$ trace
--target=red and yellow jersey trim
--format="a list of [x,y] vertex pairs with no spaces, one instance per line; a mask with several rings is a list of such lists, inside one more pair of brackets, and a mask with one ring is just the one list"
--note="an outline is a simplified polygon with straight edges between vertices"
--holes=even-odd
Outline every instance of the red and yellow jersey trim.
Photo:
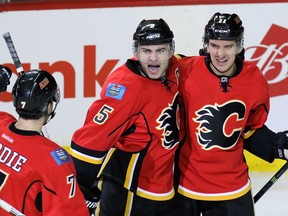
[[153,193],[142,189],[138,187],[136,193],[138,196],[151,200],[160,201],[164,201],[169,200],[173,198],[175,194],[175,192],[174,188],[170,191],[166,193]]
[[86,155],[72,148],[71,147],[70,152],[71,156],[78,159],[82,161],[84,161],[88,163],[95,164],[99,165],[102,164],[103,160],[104,160],[105,156],[101,157],[101,158],[89,156],[90,155]]
[[241,197],[242,196],[249,192],[251,189],[251,183],[249,179],[246,185],[245,185],[241,188],[237,190],[229,192],[219,193],[203,193],[192,191],[188,189],[183,187],[184,186],[179,185],[178,192],[184,196],[188,197],[188,198],[200,200],[211,201],[216,201],[229,200]]

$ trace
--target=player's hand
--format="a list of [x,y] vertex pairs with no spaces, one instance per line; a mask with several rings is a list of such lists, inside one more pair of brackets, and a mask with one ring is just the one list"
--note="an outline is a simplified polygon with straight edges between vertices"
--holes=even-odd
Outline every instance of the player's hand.
[[276,135],[274,142],[276,145],[277,150],[276,155],[278,158],[288,160],[288,131],[284,131],[282,132],[278,132]]
[[85,202],[90,214],[90,216],[95,216],[95,214],[99,200],[99,199],[90,200],[86,199],[85,198]]
[[7,87],[10,83],[10,79],[12,72],[9,68],[4,66],[0,65],[0,92],[3,92],[7,90]]
[[91,216],[95,216],[95,212],[97,208],[98,203],[101,197],[101,190],[99,190],[96,186],[91,188],[89,190],[85,188],[80,186],[81,189],[83,193],[86,205],[89,211],[90,215]]

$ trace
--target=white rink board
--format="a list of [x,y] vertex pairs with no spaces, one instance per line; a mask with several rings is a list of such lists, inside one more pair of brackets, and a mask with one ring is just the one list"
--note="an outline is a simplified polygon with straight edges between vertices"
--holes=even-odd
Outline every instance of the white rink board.
[[[76,71],[76,96],[71,98],[63,98],[64,80],[60,73],[54,74],[59,83],[62,94],[56,117],[47,126],[51,139],[62,145],[69,145],[73,132],[82,125],[86,113],[89,106],[99,95],[101,86],[96,82],[96,97],[83,98],[84,46],[92,45],[96,47],[96,71],[99,72],[105,62],[110,59],[119,59],[117,67],[124,63],[132,54],[132,36],[139,22],[144,18],[162,18],[167,21],[174,33],[176,42],[176,52],[188,55],[198,55],[198,51],[202,44],[202,37],[204,25],[213,14],[218,11],[222,12],[237,13],[242,19],[245,29],[245,47],[258,46],[272,24],[276,24],[287,29],[288,25],[288,3],[270,3],[268,4],[240,4],[180,6],[152,7],[84,9],[29,11],[17,11],[0,13],[0,33],[10,32],[22,63],[31,63],[31,68],[38,68],[40,62],[53,63],[59,61],[69,62]],[[277,131],[288,129],[287,116],[288,94],[271,98],[271,112],[267,123],[270,128]],[[12,63],[4,39],[0,43],[0,63]],[[0,109],[15,114],[12,103],[0,102]],[[13,74],[12,83],[17,79]],[[12,84],[7,90],[11,92]],[[246,56],[249,60],[249,52]],[[287,72],[287,68],[281,68]]]

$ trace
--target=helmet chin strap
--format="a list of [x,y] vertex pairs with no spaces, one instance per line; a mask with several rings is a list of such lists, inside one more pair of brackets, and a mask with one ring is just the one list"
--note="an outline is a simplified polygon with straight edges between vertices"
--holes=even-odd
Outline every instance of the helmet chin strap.
[[218,70],[216,66],[211,62],[213,61],[210,62],[214,69],[215,69],[220,73],[225,73],[229,71],[233,66],[234,68],[235,63],[230,66],[227,70],[223,71]]
[[51,103],[53,107],[53,101],[52,101],[47,105],[46,114],[46,119],[43,125],[46,125],[53,117],[54,119],[54,117],[56,114],[55,109],[56,111],[57,103],[55,105],[53,109],[49,114],[48,111],[48,107],[50,104]]
[[47,118],[44,123],[43,125],[46,125],[53,117],[54,119],[55,113],[56,115],[55,111],[52,111],[47,117]]

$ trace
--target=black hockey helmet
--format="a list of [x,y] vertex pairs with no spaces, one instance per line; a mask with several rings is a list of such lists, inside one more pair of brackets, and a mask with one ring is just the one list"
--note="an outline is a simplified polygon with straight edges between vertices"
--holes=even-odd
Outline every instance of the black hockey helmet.
[[60,100],[60,94],[57,83],[52,75],[46,71],[42,70],[35,70],[37,69],[26,72],[19,76],[14,85],[12,90],[13,100],[13,104],[16,109],[16,112],[21,116],[25,118],[29,118],[36,119],[44,115],[48,115],[48,110],[47,110],[49,102],[55,102],[56,104],[50,116],[52,119],[55,114],[55,110]]
[[9,81],[12,74],[12,71],[10,70],[11,69],[2,65],[0,65],[0,92],[6,91],[7,87],[10,83],[10,81]]
[[226,40],[235,40],[240,51],[242,50],[244,41],[244,27],[242,26],[242,22],[240,18],[237,14],[232,13],[234,14],[221,13],[217,12],[211,18],[208,22],[206,26],[205,25],[203,40],[203,47],[206,52],[206,48],[208,41],[209,43],[209,39]]
[[[167,23],[161,18],[159,20],[157,19],[153,19],[147,20],[143,19],[138,26],[133,36],[134,44],[134,48],[137,48],[139,44],[140,45],[156,45],[168,43],[168,44],[171,44],[170,50],[171,48],[174,52],[174,40],[173,42],[174,35],[172,31],[170,29]],[[133,49],[134,53],[137,50]]]

